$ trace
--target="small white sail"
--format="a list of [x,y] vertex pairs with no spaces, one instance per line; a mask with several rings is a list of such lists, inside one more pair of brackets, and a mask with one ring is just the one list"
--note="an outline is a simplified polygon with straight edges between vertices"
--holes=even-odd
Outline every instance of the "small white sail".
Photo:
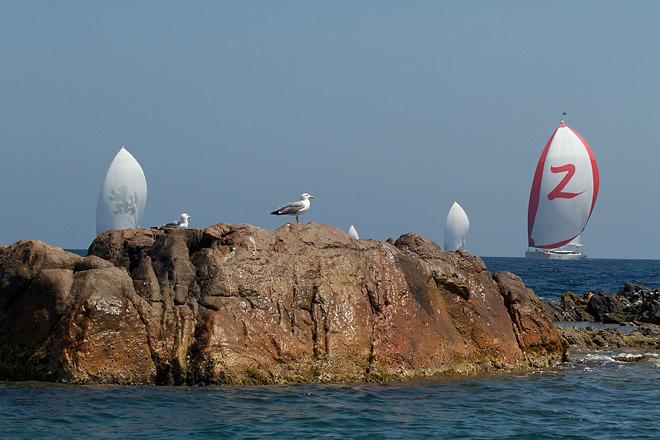
[[467,235],[469,230],[469,220],[467,215],[463,208],[456,202],[454,202],[450,209],[446,219],[444,247],[446,251],[464,250]]
[[116,229],[135,228],[139,226],[139,222],[145,207],[147,196],[147,185],[144,173],[138,162],[123,146],[113,160],[106,174],[99,196],[97,205],[96,224],[97,234],[109,230]]
[[359,240],[359,236],[357,231],[353,225],[351,225],[348,231],[348,236],[356,240]]
[[582,233],[591,215],[597,198],[599,187],[599,173],[596,159],[589,145],[577,131],[567,126],[562,120],[543,150],[536,169],[530,194],[528,213],[528,243],[530,247],[549,249],[556,249],[569,243]]

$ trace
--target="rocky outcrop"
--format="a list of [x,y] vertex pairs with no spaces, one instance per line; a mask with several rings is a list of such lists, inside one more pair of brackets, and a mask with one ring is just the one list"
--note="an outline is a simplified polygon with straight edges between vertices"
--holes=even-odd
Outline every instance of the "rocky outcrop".
[[431,241],[410,233],[395,241],[353,240],[342,231],[326,225],[286,225],[272,232],[251,226],[219,224],[203,230],[170,230],[140,229],[105,232],[96,238],[85,258],[36,242],[21,242],[0,249],[0,379],[33,379],[82,383],[235,384],[396,380],[438,374],[465,374],[553,365],[563,359],[567,348],[536,295],[512,274],[490,274],[481,260],[464,252],[444,252]]
[[582,321],[612,323],[641,323],[660,324],[660,290],[652,289],[636,283],[628,283],[616,294],[604,291],[592,293],[587,291],[581,298],[570,291],[562,294],[560,304],[546,303],[546,312],[556,321]]

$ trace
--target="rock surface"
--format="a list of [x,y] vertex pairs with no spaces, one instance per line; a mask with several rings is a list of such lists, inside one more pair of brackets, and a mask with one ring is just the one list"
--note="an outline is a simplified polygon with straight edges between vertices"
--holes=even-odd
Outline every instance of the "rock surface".
[[582,321],[612,323],[641,323],[660,324],[660,289],[652,289],[636,283],[626,283],[622,289],[616,294],[604,291],[592,293],[588,292],[581,297],[571,292],[565,292],[562,296],[559,304],[546,302],[545,311],[556,321]]
[[617,328],[595,328],[591,327],[581,328],[561,328],[560,332],[573,349],[586,350],[619,348],[628,349],[660,349],[660,326],[649,324],[641,326],[630,332],[625,332]]
[[553,365],[565,358],[566,344],[543,309],[543,303],[513,274],[490,274],[481,260],[464,252],[444,252],[432,242],[414,234],[405,234],[395,241],[353,240],[342,231],[326,225],[286,225],[272,232],[247,225],[216,225],[203,230],[170,230],[137,229],[105,232],[97,237],[85,258],[31,240],[0,248],[0,379],[30,379],[83,383],[176,384],[244,384],[397,380],[439,374],[471,374],[495,370],[523,369]]

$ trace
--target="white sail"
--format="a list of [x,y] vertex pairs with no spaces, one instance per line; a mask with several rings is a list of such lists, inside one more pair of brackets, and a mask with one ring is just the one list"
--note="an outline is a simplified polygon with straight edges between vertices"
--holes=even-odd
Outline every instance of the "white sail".
[[528,243],[531,247],[554,249],[566,245],[582,233],[589,219],[596,201],[599,187],[599,173],[595,157],[587,142],[573,129],[569,127],[562,121],[545,146],[537,166],[530,195],[528,214]]
[[109,230],[116,229],[135,228],[139,226],[139,222],[145,207],[147,196],[147,185],[144,173],[138,162],[123,146],[113,160],[107,172],[98,198],[96,218],[96,226],[97,234]]
[[359,236],[357,231],[353,225],[351,225],[348,231],[348,236],[356,240],[359,240]]
[[566,246],[582,247],[582,240],[581,235],[579,235],[575,237],[575,238],[565,245]]
[[446,251],[452,251],[464,249],[469,227],[469,220],[467,215],[463,208],[456,202],[454,202],[449,211],[446,221],[444,240],[444,247]]

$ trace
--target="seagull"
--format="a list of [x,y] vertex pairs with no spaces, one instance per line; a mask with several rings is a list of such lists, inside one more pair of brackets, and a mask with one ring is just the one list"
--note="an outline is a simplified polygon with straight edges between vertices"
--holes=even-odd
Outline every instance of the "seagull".
[[296,217],[296,223],[299,223],[299,216],[302,215],[309,210],[310,206],[310,199],[314,199],[314,196],[307,193],[303,193],[300,197],[300,201],[292,202],[285,205],[270,213],[272,215],[291,215]]
[[353,225],[351,225],[348,231],[348,234],[352,239],[359,240],[359,235],[357,231]]
[[164,225],[159,226],[158,228],[161,229],[168,229],[187,228],[188,226],[188,219],[192,217],[188,214],[184,212],[180,215],[180,219],[177,221],[170,222]]

